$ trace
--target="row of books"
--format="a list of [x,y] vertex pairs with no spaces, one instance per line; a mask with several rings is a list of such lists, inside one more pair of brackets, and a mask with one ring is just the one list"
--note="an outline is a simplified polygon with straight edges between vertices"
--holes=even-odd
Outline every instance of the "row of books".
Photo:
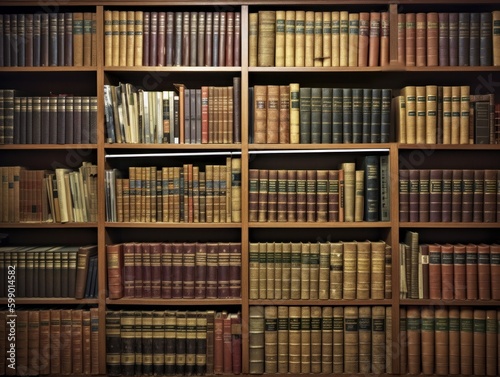
[[241,298],[241,243],[220,243],[134,243],[112,244],[106,246],[108,278],[109,298],[114,299],[125,297],[150,298]]
[[454,375],[467,375],[494,376],[499,374],[500,366],[498,355],[499,346],[497,340],[499,336],[497,323],[500,319],[500,311],[496,309],[485,308],[455,307],[448,308],[427,306],[422,308],[418,307],[400,308],[400,343],[403,348],[400,356],[401,366],[400,370],[402,374],[409,373],[415,375],[419,374]]
[[389,62],[389,12],[366,12],[354,13],[346,11],[337,11],[273,10],[262,10],[257,13],[249,13],[249,66],[303,67],[348,67],[387,66]]
[[500,201],[497,200],[499,195],[500,185],[498,181],[500,177],[500,171],[491,169],[484,170],[460,169],[401,169],[399,173],[399,209],[400,221],[405,222],[495,222],[500,220]]
[[497,41],[499,32],[498,23],[500,19],[500,11],[490,12],[460,12],[398,13],[398,61],[407,66],[483,66],[500,65],[500,46]]
[[425,86],[408,86],[402,89],[401,95],[394,98],[394,103],[398,133],[398,142],[413,144],[495,144],[497,139],[495,121],[495,111],[494,94],[475,95],[470,93],[470,86],[446,86],[429,85]]
[[104,30],[105,66],[240,66],[241,22],[241,12],[185,12],[162,11],[156,12],[105,10],[104,15]]
[[250,374],[289,373],[295,375],[301,374],[384,373],[392,373],[392,331],[391,308],[382,306],[337,306],[333,307],[307,306],[250,306],[249,311]]
[[[0,265],[3,271],[3,275],[7,276],[8,266],[15,266],[16,278],[16,297],[56,297],[81,298],[96,298],[97,286],[97,246],[91,245],[89,246],[6,246],[0,247]],[[7,297],[8,289],[7,282],[3,278],[0,284],[0,297]]]
[[96,13],[86,12],[42,12],[31,14],[6,14],[0,15],[0,66],[8,67],[71,66],[96,66],[97,56]]
[[256,85],[250,93],[253,98],[253,143],[260,143],[372,143],[389,142],[391,114],[391,89],[331,88],[320,88],[300,87],[300,84],[293,83],[286,86],[270,85]]
[[19,166],[10,166],[0,167],[0,175],[3,183],[0,188],[2,222],[55,222],[59,223],[74,222],[95,222],[97,218],[97,166],[87,162],[83,162],[81,167],[74,171],[68,168],[57,168],[53,171],[43,170],[29,170]]
[[8,340],[9,322],[13,320],[7,311],[0,311],[0,327],[1,331],[0,346],[3,350],[0,360],[0,374],[5,375],[30,376],[37,375],[99,375],[99,352],[104,352],[99,346],[99,317],[97,308],[91,308],[86,310],[80,309],[20,310],[16,308],[15,329],[15,342],[14,363],[10,357],[10,350],[12,340]]
[[401,298],[423,299],[496,300],[500,299],[500,245],[496,244],[419,244],[418,233],[414,232],[407,232],[405,239],[399,246],[400,254],[400,286]]
[[185,164],[181,167],[129,167],[129,178],[119,178],[119,172],[115,169],[106,171],[106,220],[114,222],[241,222],[241,159],[228,157],[225,165],[207,165],[203,167]]
[[365,241],[359,242],[353,242],[311,243],[307,242],[299,243],[250,243],[249,252],[249,299],[269,299],[273,300],[286,299],[382,299],[392,297],[391,280],[392,276],[391,267],[392,260],[390,247],[382,241],[376,242]]
[[359,163],[349,162],[342,163],[339,170],[295,170],[249,169],[249,221],[254,222],[298,222],[304,221],[316,222],[389,221],[388,205],[389,195],[388,189],[389,179],[387,156],[365,156]]
[[121,83],[117,86],[109,85],[104,85],[105,121],[107,136],[107,141],[111,143],[162,143],[179,144],[222,143],[241,143],[240,97],[241,93],[239,77],[234,77],[232,86],[217,87],[211,86],[203,86],[198,89],[188,89],[182,84],[176,84],[177,91],[145,91],[127,83]]
[[106,311],[106,346],[107,372],[109,376],[176,375],[240,374],[242,366],[241,331],[241,313],[216,312],[212,310],[202,311],[158,310],[150,311],[123,311]]

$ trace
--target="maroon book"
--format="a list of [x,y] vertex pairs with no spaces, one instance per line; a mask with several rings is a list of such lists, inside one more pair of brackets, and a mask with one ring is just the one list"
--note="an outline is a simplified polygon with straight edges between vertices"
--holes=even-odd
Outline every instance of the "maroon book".
[[464,169],[462,172],[462,213],[461,222],[471,222],[473,218],[473,207],[474,185],[474,170],[468,169]]
[[496,216],[496,205],[497,181],[496,177],[497,175],[497,171],[488,169],[484,171],[484,197],[483,204],[484,202],[483,221],[486,222],[495,222]]
[[400,170],[399,173],[399,222],[408,222],[409,220],[409,170]]
[[448,21],[449,15],[447,12],[438,12],[438,36],[439,56],[438,54],[439,62],[439,66],[449,66],[449,25]]
[[429,244],[429,299],[441,299],[441,291],[442,287],[441,274],[441,246],[438,244]]
[[162,243],[161,262],[161,298],[172,298],[172,259],[173,247],[172,243]]
[[183,243],[183,254],[182,277],[182,298],[195,298],[195,267],[196,245],[193,243]]
[[223,65],[221,61],[221,65],[230,66],[234,66],[234,50],[235,28],[235,12],[226,12],[226,31],[225,62]]
[[152,277],[151,254],[151,245],[147,243],[142,243],[142,267],[143,275],[142,282],[143,280],[142,289],[142,297],[147,298],[152,298]]
[[135,283],[135,250],[134,243],[124,243],[123,246],[124,270],[123,273],[124,297],[128,298],[135,297],[135,291],[134,287]]
[[430,170],[429,193],[429,222],[442,222],[442,180],[443,170],[432,169]]
[[429,220],[430,208],[429,204],[430,204],[430,169],[421,169],[419,172],[419,188],[418,211],[418,222],[428,222]]
[[229,287],[230,253],[229,243],[221,242],[218,248],[218,261],[217,282],[218,280],[217,289],[217,298],[229,298],[230,294]]
[[478,249],[477,245],[473,244],[467,244],[466,247],[466,298],[469,300],[476,300],[478,297]]
[[481,300],[491,300],[491,281],[490,258],[490,246],[482,243],[478,245],[478,263],[477,267],[478,273],[478,298]]
[[173,60],[175,47],[174,38],[174,12],[167,12],[166,17],[166,21],[165,44],[166,42],[165,49],[165,66],[173,66]]
[[165,66],[165,57],[166,35],[166,12],[158,12],[157,38],[157,45],[156,52],[157,66]]
[[450,300],[454,298],[454,290],[453,286],[454,280],[453,249],[453,245],[449,244],[441,245],[441,298],[446,300]]
[[241,317],[240,313],[236,314],[230,314],[231,320],[231,324],[232,346],[232,373],[236,375],[241,374],[242,370],[242,345],[241,340],[242,336],[241,327]]
[[441,217],[441,221],[446,222],[451,222],[452,204],[452,170],[448,169],[444,169],[442,172],[442,191],[441,206],[442,212]]
[[500,244],[491,244],[490,247],[490,257],[491,279],[491,288],[492,286],[491,295],[492,300],[500,300]]
[[207,298],[217,298],[218,271],[218,243],[207,243],[207,272],[206,295]]
[[459,52],[458,43],[458,13],[449,13],[449,32],[448,37],[449,35],[449,66],[458,66],[458,50]]
[[224,66],[226,62],[226,58],[227,48],[226,41],[227,33],[226,35],[227,27],[227,12],[219,12],[219,40],[218,49],[213,52],[218,54],[218,66]]
[[149,66],[156,66],[158,62],[157,59],[158,34],[158,12],[150,12],[149,41]]
[[462,214],[462,170],[454,169],[452,172],[452,182],[451,205],[451,222],[460,222]]
[[196,243],[195,268],[195,283],[194,290],[195,298],[206,298],[207,273],[207,243]]
[[149,243],[150,251],[151,273],[151,298],[161,298],[161,256],[162,248],[160,243]]
[[465,245],[461,244],[457,244],[453,246],[453,275],[454,299],[461,300],[466,299],[467,296],[466,291],[466,249]]
[[141,243],[134,243],[134,267],[135,265],[134,273],[134,284],[135,298],[139,298],[143,297],[143,279],[142,256],[142,247]]
[[183,244],[179,243],[173,243],[172,250],[172,298],[178,299],[182,298],[182,290],[183,278],[182,274],[183,272],[182,268],[183,264]]
[[144,12],[143,15],[143,60],[142,65],[145,66],[149,66],[150,64],[150,20],[151,16],[150,12]]
[[241,64],[241,58],[240,53],[241,49],[240,44],[241,46],[241,15],[240,11],[235,13],[234,28],[234,37],[233,58],[233,63],[232,65],[236,66],[240,66]]
[[241,298],[241,263],[242,259],[241,250],[241,243],[230,243],[229,246],[230,251],[229,262],[229,297],[234,298]]
[[473,215],[472,222],[483,222],[483,212],[485,208],[484,205],[484,186],[485,170],[474,170],[473,193]]
[[233,370],[232,367],[232,326],[230,315],[227,315],[223,320],[223,374],[231,374]]
[[409,169],[409,212],[409,222],[419,222],[419,197],[420,175],[419,170],[415,169]]

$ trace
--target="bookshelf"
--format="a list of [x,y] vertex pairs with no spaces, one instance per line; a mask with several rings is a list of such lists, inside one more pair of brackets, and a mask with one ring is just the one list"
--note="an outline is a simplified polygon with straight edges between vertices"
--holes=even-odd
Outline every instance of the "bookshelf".
[[[79,168],[85,160],[97,165],[97,221],[60,223],[52,222],[0,222],[1,233],[9,233],[10,245],[98,245],[98,296],[90,299],[52,298],[18,298],[16,306],[27,309],[80,309],[97,308],[99,328],[97,370],[99,375],[107,375],[106,342],[107,311],[150,312],[157,310],[186,312],[205,311],[241,313],[241,372],[246,375],[252,374],[252,308],[272,307],[335,307],[363,309],[382,306],[392,319],[390,334],[385,341],[393,341],[393,352],[386,355],[388,374],[403,375],[408,372],[401,369],[401,349],[399,344],[401,309],[418,308],[449,308],[499,309],[498,300],[413,299],[400,297],[399,243],[404,242],[406,231],[418,232],[420,243],[498,243],[499,222],[424,222],[399,220],[399,169],[500,169],[500,144],[422,144],[398,142],[395,104],[391,105],[390,132],[389,141],[380,143],[254,143],[254,104],[249,89],[260,86],[300,84],[300,87],[390,89],[393,97],[400,94],[403,87],[414,85],[469,85],[471,94],[494,93],[495,104],[500,100],[496,89],[500,80],[500,68],[496,66],[407,66],[398,60],[398,16],[406,13],[440,12],[452,12],[488,12],[499,10],[497,1],[491,0],[449,2],[449,1],[366,0],[361,3],[349,1],[317,1],[306,4],[293,0],[284,5],[277,1],[255,0],[245,2],[225,1],[216,6],[200,0],[165,2],[153,1],[90,1],[66,2],[46,1],[42,6],[32,0],[2,2],[2,14],[64,12],[95,13],[95,66],[0,67],[0,89],[14,89],[27,96],[45,96],[70,93],[76,96],[97,97],[95,143],[0,144],[0,166],[23,166],[29,169]],[[391,249],[392,261],[390,283],[392,296],[381,299],[276,299],[250,298],[251,264],[250,243],[331,243],[354,240],[384,241]],[[232,87],[234,78],[240,79],[240,142],[192,143],[109,143],[104,87],[128,83],[146,91],[174,91],[174,84],[183,83],[187,88],[216,87]],[[386,64],[366,67],[342,66],[279,67],[251,65],[250,14],[275,10],[325,12],[334,11],[386,13],[389,21],[389,35],[386,40]],[[251,221],[251,170],[281,171],[339,170],[342,163],[360,163],[367,156],[385,157],[388,164],[389,219],[374,221]],[[126,179],[129,167],[181,167],[185,164],[198,165],[202,173],[208,166],[225,165],[227,156],[241,159],[241,221],[211,222],[109,221],[106,210],[106,170],[118,169]],[[130,298],[109,299],[108,294],[107,245],[123,243],[155,243],[159,242],[198,243],[241,243],[241,298]],[[235,12],[241,15],[240,63],[223,66],[164,66],[106,65],[105,22],[108,11],[139,12]],[[0,303],[4,310],[8,299],[1,298]],[[287,372],[271,373],[283,376]]]

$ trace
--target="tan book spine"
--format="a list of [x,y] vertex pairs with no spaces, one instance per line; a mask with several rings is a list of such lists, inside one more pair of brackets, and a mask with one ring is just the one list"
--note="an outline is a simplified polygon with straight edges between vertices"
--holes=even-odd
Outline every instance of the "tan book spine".
[[341,169],[343,170],[344,178],[344,202],[344,221],[349,222],[354,222],[355,200],[355,163],[346,162],[341,164]]
[[486,309],[474,309],[473,332],[473,373],[476,375],[486,375]]
[[313,41],[314,49],[313,47],[314,55],[314,60],[313,64],[315,67],[319,67],[323,66],[323,19],[322,12],[314,12],[314,37]]
[[119,58],[118,66],[126,66],[127,62],[126,60],[127,52],[127,40],[126,36],[127,16],[127,11],[119,11],[119,50],[118,54]]
[[358,61],[357,66],[362,67],[368,67],[369,43],[370,19],[370,12],[359,12],[359,31],[358,54]]
[[285,67],[285,52],[286,48],[285,41],[285,22],[286,12],[283,10],[276,10],[275,31],[275,67]]
[[331,66],[336,67],[340,65],[340,11],[331,11],[331,35],[332,33],[331,42],[331,52],[332,56],[331,61]]
[[259,243],[250,243],[249,246],[249,257],[248,255],[249,261],[249,299],[259,299],[259,255]]
[[330,299],[342,299],[343,295],[343,270],[344,272],[343,263],[343,243],[330,243],[330,278],[329,295]]
[[463,375],[468,375],[473,374],[473,329],[474,325],[473,316],[473,309],[466,307],[462,307],[460,311],[460,373]]
[[452,118],[452,86],[444,86],[443,89],[443,144],[451,144],[451,140]]
[[460,114],[461,106],[460,93],[461,91],[460,86],[452,86],[451,89],[451,133],[450,144],[460,144],[461,119]]
[[426,107],[425,130],[425,144],[437,144],[437,85],[426,85]]
[[329,306],[322,307],[321,318],[321,372],[326,374],[327,373],[332,373],[333,369],[333,308]]
[[279,125],[278,129],[279,135],[279,144],[286,144],[290,143],[290,85],[279,85]]
[[305,23],[304,32],[305,36],[304,51],[304,67],[314,67],[314,21],[315,15],[313,11],[305,11]]
[[364,174],[365,174],[364,170],[355,170],[355,186],[354,209],[354,221],[359,222],[363,221],[364,217],[365,197],[364,198],[365,189]]
[[[126,16],[126,65],[130,67],[134,66],[135,40],[135,11],[127,11]],[[161,46],[159,49],[164,51],[164,46]],[[164,27],[164,19],[163,17],[163,29]],[[159,25],[160,30],[160,24]]]
[[275,299],[274,293],[275,293],[275,242],[266,243],[266,299]]
[[370,299],[370,272],[371,268],[370,265],[371,246],[369,241],[364,241],[362,242],[356,242],[357,252],[357,258],[356,281],[356,299]]
[[241,222],[241,158],[231,158],[230,182],[231,190],[231,221],[237,223]]
[[319,248],[319,271],[318,294],[318,299],[329,299],[330,274],[330,243],[325,243],[323,242],[318,244]]
[[285,16],[285,30],[284,51],[285,55],[284,60],[284,66],[289,67],[295,67],[296,43],[295,39],[296,27],[296,23],[295,16],[296,12],[293,10],[287,10]]
[[299,67],[303,67],[305,64],[305,11],[301,10],[297,10],[295,13],[295,42],[294,49],[295,53],[294,62],[294,66]]
[[322,316],[322,308],[319,306],[312,306],[310,309],[310,373],[314,373],[316,374],[322,372],[322,330],[321,326]]
[[385,295],[385,254],[386,244],[382,240],[377,242],[371,242],[371,253],[369,257],[371,256],[370,277],[370,299],[384,299]]
[[445,308],[436,308],[435,313],[435,373],[439,375],[447,375],[449,372],[449,344],[449,327],[448,310]]
[[283,243],[274,243],[274,299],[278,300],[283,298],[282,297],[283,284],[282,267],[283,263],[282,258],[282,249]]
[[406,119],[406,141],[408,144],[412,144],[416,143],[416,127],[417,129],[416,120],[416,86],[406,86],[403,91],[405,97]]
[[343,299],[356,299],[356,289],[357,283],[356,279],[357,273],[357,246],[356,242],[343,242]]
[[419,307],[407,307],[407,336],[408,358],[408,372],[411,374],[420,374],[421,370],[421,316]]
[[331,49],[332,45],[331,40],[332,33],[331,32],[331,11],[327,11],[322,13],[322,46],[323,50],[322,54],[323,66],[327,67],[331,66],[332,58],[331,53]]
[[372,312],[371,307],[367,306],[360,306],[359,309],[358,329],[359,333],[359,344],[358,348],[359,358],[359,373],[371,373],[372,356],[371,352],[372,344]]
[[248,35],[249,53],[248,51],[249,57],[249,63],[248,61],[249,66],[253,67],[257,66],[257,57],[258,37],[258,33],[259,13],[249,13],[249,22],[248,29],[249,27]]
[[104,13],[104,62],[105,66],[111,66],[112,64],[112,11],[106,10]]
[[469,118],[470,96],[470,86],[460,86],[460,120],[459,143],[462,144],[469,144]]
[[435,330],[434,321],[435,311],[433,307],[423,307],[421,311],[421,342],[422,374],[433,374],[434,370],[434,359],[435,351],[434,347],[435,343]]
[[311,372],[311,307],[307,306],[301,306],[300,331],[300,373],[304,374]]
[[282,286],[281,299],[290,299],[291,281],[291,243],[282,243],[281,247],[282,249]]
[[291,284],[290,299],[301,299],[301,265],[302,261],[301,254],[301,243],[292,243],[291,246],[291,278],[290,276]]
[[119,32],[120,15],[118,10],[112,10],[111,23],[111,55],[112,57],[110,66],[119,66],[119,36],[120,30]]
[[301,264],[300,287],[300,299],[310,299],[310,259],[311,255],[310,250],[310,243],[301,243]]
[[[144,29],[143,26],[144,11],[134,11],[135,18],[134,29],[134,61],[133,66],[142,66],[143,60],[143,39],[144,41],[143,32]],[[171,50],[172,46],[166,46]]]
[[427,34],[427,18],[426,13],[417,13],[416,18],[415,35],[416,33],[415,39],[416,49],[415,47],[416,55],[416,66],[421,67],[426,66],[427,47],[426,43],[427,39],[426,32]]
[[277,345],[278,349],[277,368],[277,373],[288,373],[289,355],[289,313],[288,315],[289,310],[288,306],[277,306]]
[[275,144],[279,143],[279,127],[280,119],[279,115],[280,111],[280,89],[279,85],[267,85],[267,123],[266,142],[268,144]]
[[359,13],[349,13],[348,18],[349,26],[348,35],[349,33],[348,40],[348,67],[356,67],[358,63],[359,36]]
[[258,16],[258,32],[257,55],[257,60],[258,66],[265,67],[269,67],[274,66],[275,60],[275,41],[276,11],[265,10],[267,11],[259,11]]
[[358,349],[359,345],[359,311],[358,307],[352,306],[346,306],[344,309],[344,373],[359,373],[359,351]]
[[386,343],[386,335],[389,330],[386,315],[386,307],[380,306],[374,306],[372,309],[372,323],[371,327],[372,333],[372,349],[371,353],[372,357],[372,367],[371,371],[374,373],[383,373],[387,371],[386,362],[386,348],[391,348],[391,343]]
[[291,83],[290,86],[290,144],[298,144],[300,141],[300,84],[296,83]]
[[340,29],[339,34],[340,38],[339,43],[339,66],[344,67],[349,66],[349,13],[346,11],[340,11]]
[[294,374],[299,374],[301,370],[301,307],[297,306],[290,306],[289,309],[289,347],[288,351],[289,359],[289,368],[288,372]]
[[493,309],[487,309],[486,312],[486,375],[491,376],[495,376],[497,373],[497,366],[498,348],[497,337],[498,331],[497,314],[497,310]]
[[340,306],[334,306],[333,309],[333,373],[340,374],[344,372],[344,307]]
[[[249,306],[249,374],[260,374],[264,373],[265,345],[265,329],[264,306]],[[207,351],[211,348],[213,349],[213,342],[208,342],[209,338],[207,333]],[[207,365],[209,357],[211,357],[210,352],[207,353]],[[207,367],[207,372],[211,372],[208,369]]]
[[259,144],[266,143],[267,137],[267,93],[268,87],[265,85],[255,85],[254,88],[254,105],[253,103],[254,111],[254,143]]
[[267,299],[267,243],[258,243],[259,265],[259,278],[258,288],[259,296],[258,294],[259,299]]
[[319,289],[320,258],[320,254],[319,243],[314,243],[310,243],[310,256],[309,260],[310,272],[309,297],[311,299],[318,299]]
[[278,330],[277,326],[278,322],[278,310],[276,306],[265,306],[264,309],[264,344],[265,348],[264,365],[264,369],[265,373],[277,373],[278,368]]
[[415,140],[417,144],[421,144],[425,143],[426,137],[426,86],[417,86],[416,89],[416,138]]

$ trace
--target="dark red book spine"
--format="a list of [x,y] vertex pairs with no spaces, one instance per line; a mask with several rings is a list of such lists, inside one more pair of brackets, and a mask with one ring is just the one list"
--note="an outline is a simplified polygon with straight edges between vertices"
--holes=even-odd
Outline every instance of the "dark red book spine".
[[223,320],[223,374],[230,374],[233,372],[232,365],[232,332],[231,319],[228,314]]
[[150,64],[150,23],[151,13],[149,12],[144,12],[143,15],[143,60],[142,65],[145,66],[149,66]]
[[122,247],[123,247],[124,264],[123,278],[124,292],[124,297],[129,297],[127,298],[135,297],[135,291],[134,287],[135,281],[135,269],[134,265],[135,263],[135,259],[134,250],[135,248],[133,243],[124,243]]
[[460,222],[462,214],[462,170],[456,169],[452,171],[452,177],[451,212],[451,222]]
[[241,46],[240,48],[241,42],[241,15],[240,11],[235,13],[234,26],[234,36],[233,59],[233,63],[232,65],[236,66],[240,66],[241,64],[241,55],[240,57],[241,51]]
[[408,222],[409,220],[409,170],[400,170],[399,173],[399,222]]
[[234,66],[234,50],[235,28],[235,12],[226,12],[226,42],[225,51],[226,49],[225,56],[225,66]]
[[166,43],[166,12],[158,12],[157,40],[157,47],[156,51],[157,57],[156,56],[158,66],[165,66],[165,49]]
[[479,244],[478,247],[478,298],[481,300],[491,300],[491,280],[490,257],[490,246],[485,244]]
[[237,314],[231,315],[231,323],[232,345],[232,373],[237,375],[242,373],[242,345],[241,340],[242,336],[241,325],[241,317],[239,313]]
[[196,245],[193,243],[183,243],[183,254],[182,277],[182,298],[195,298],[195,267]]
[[466,249],[465,245],[459,244],[453,245],[453,277],[454,281],[453,285],[454,289],[454,299],[461,300],[466,299],[467,295],[466,288]]
[[149,243],[150,249],[151,273],[151,298],[161,298],[161,250],[162,248],[160,243]]
[[142,277],[143,282],[142,293],[144,298],[152,298],[152,276],[151,253],[151,245],[147,243],[142,243],[142,263],[143,279]]
[[474,185],[474,170],[464,169],[462,172],[462,215],[461,222],[471,222],[473,218],[473,207]]
[[466,296],[468,300],[476,300],[478,297],[478,249],[477,245],[473,244],[467,244],[466,247]]
[[212,36],[213,30],[213,12],[207,12],[206,14],[205,37],[205,60],[204,65],[207,66],[212,66],[212,42],[213,34]]
[[442,179],[443,171],[436,169],[430,169],[429,194],[429,221],[434,222],[438,222],[442,221]]
[[430,185],[430,170],[426,169],[421,169],[419,172],[419,188],[418,211],[418,222],[428,222],[430,217],[430,189],[429,191]]
[[183,277],[182,275],[183,271],[182,266],[183,268],[183,245],[180,243],[174,243],[172,249],[172,298],[182,298],[182,291]]
[[217,282],[218,280],[217,289],[217,298],[226,298],[230,297],[229,288],[229,275],[230,265],[229,267],[230,256],[229,243],[219,243],[218,250],[218,261]]
[[172,253],[173,247],[171,243],[162,243],[161,260],[161,298],[172,298]]
[[139,243],[134,243],[134,262],[135,260],[134,267],[134,285],[135,297],[139,298],[143,297],[143,276],[142,259],[143,261],[142,245]]
[[196,243],[195,268],[195,283],[194,290],[195,298],[206,298],[207,268],[207,243]]
[[453,299],[454,295],[454,289],[453,285],[454,281],[454,276],[453,253],[453,245],[449,244],[444,244],[446,245],[441,245],[441,280],[442,284],[441,289],[441,298],[447,300]]
[[448,169],[444,169],[442,172],[442,193],[441,204],[442,212],[441,221],[446,222],[451,222],[452,200],[452,170]]
[[473,193],[473,215],[472,222],[483,222],[483,212],[485,208],[484,205],[484,186],[485,170],[474,170]]
[[446,12],[438,12],[438,36],[439,56],[438,54],[439,60],[439,66],[449,66],[449,26],[448,22],[449,14]]
[[230,251],[229,262],[229,297],[234,298],[241,298],[241,263],[242,259],[241,252],[241,243],[230,243],[229,246]]
[[149,66],[157,66],[158,63],[157,58],[158,36],[158,12],[150,12],[150,25],[149,29],[150,33],[149,42]]
[[226,36],[227,22],[226,23],[227,16],[226,18],[227,14],[226,12],[220,12],[219,15],[219,40],[218,49],[214,52],[218,54],[218,65],[220,66],[224,66],[226,62],[226,40],[227,34]]
[[420,175],[419,170],[415,169],[409,169],[409,222],[419,222],[419,195]]
[[441,299],[441,291],[442,287],[441,276],[441,246],[437,244],[429,244],[429,299]]
[[218,243],[207,243],[207,270],[206,297],[208,298],[217,298],[218,271]]
[[490,257],[491,279],[491,298],[494,300],[500,300],[500,244],[491,244],[490,247]]
[[449,66],[458,66],[458,53],[459,49],[458,44],[458,13],[449,13]]

